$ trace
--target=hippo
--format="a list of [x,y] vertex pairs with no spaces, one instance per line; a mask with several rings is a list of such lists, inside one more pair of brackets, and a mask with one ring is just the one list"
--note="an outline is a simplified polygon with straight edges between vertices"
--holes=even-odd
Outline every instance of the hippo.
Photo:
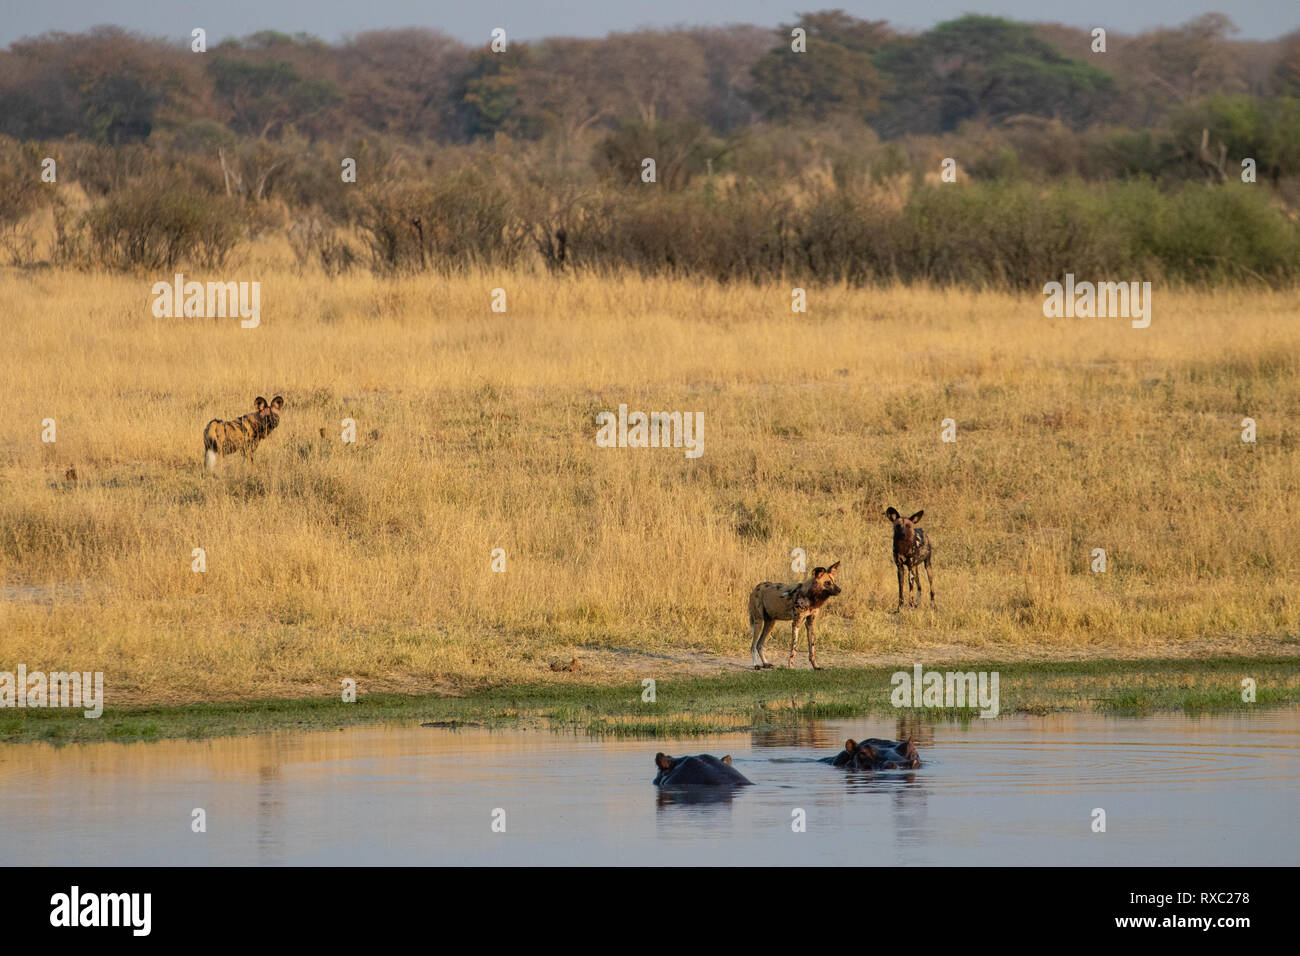
[[870,737],[860,743],[850,739],[846,741],[844,750],[832,757],[821,758],[821,762],[849,769],[877,770],[918,769],[921,765],[917,751],[911,739],[899,742]]
[[704,786],[721,787],[747,785],[753,783],[732,767],[732,758],[728,755],[720,759],[708,754],[674,758],[660,752],[655,756],[655,764],[660,771],[653,782],[656,786],[665,787]]

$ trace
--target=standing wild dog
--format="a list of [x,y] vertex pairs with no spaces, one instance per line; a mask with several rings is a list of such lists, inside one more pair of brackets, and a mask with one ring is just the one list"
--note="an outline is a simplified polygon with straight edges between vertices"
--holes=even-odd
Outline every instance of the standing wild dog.
[[800,583],[788,584],[765,582],[755,586],[749,600],[749,617],[752,637],[751,658],[756,669],[773,667],[765,659],[763,652],[764,643],[775,622],[788,620],[792,621],[792,640],[788,666],[794,667],[795,650],[800,624],[806,622],[810,663],[814,669],[820,669],[815,660],[814,624],[821,607],[832,597],[841,593],[841,588],[835,582],[836,571],[840,562],[836,561],[830,568],[816,567],[812,577]]
[[205,465],[208,471],[214,471],[219,457],[238,451],[250,462],[257,445],[277,427],[284,401],[281,396],[277,396],[268,404],[264,397],[255,398],[255,411],[232,421],[211,420],[204,429],[203,436]]
[[[885,513],[885,517],[893,524],[893,554],[898,576],[899,600],[899,610],[904,606],[903,584],[905,572],[908,579],[908,592],[912,606],[917,606],[921,590],[919,567],[924,564],[930,589],[930,601],[934,605],[934,591],[931,564],[932,550],[930,540],[924,529],[914,527],[923,517],[923,511],[919,511],[905,519],[892,505]],[[916,596],[912,597],[913,584]]]

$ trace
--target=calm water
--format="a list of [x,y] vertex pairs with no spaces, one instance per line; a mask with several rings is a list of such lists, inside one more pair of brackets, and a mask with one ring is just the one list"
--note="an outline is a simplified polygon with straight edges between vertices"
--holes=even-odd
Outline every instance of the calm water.
[[[903,726],[880,720],[822,722],[792,731],[733,734],[679,741],[602,740],[546,733],[395,727],[156,744],[0,745],[0,864],[691,864],[1300,864],[1300,830],[1295,823],[1300,766],[1300,708],[1239,717],[1163,716],[1139,719],[1062,715]],[[726,752],[756,785],[701,804],[666,798],[651,785],[653,755]],[[896,737],[914,732],[925,764],[919,771],[853,776],[813,761],[838,750],[846,737]],[[191,832],[191,811],[198,806],[207,812],[207,833]],[[1099,807],[1107,813],[1107,833],[1091,832],[1092,810]],[[807,832],[791,832],[794,809],[806,811]],[[494,808],[505,810],[506,833],[490,830]]]

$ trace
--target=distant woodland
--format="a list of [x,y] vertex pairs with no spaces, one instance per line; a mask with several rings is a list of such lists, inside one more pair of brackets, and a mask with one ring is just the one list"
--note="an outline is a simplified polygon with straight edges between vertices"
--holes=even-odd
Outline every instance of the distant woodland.
[[[147,37],[112,28],[27,38],[0,52],[0,260],[20,265],[51,261],[114,269],[220,264],[238,244],[278,230],[288,237],[304,268],[404,271],[539,260],[555,270],[618,268],[751,279],[785,275],[854,283],[894,279],[1032,286],[1052,270],[1142,268],[1155,279],[1291,283],[1300,273],[1300,30],[1267,42],[1236,40],[1231,20],[1219,13],[1139,35],[1106,34],[1104,53],[1088,30],[971,15],[915,33],[825,10],[772,30],[748,25],[509,43],[505,52],[466,46],[434,30],[370,31],[331,45],[308,34],[260,33],[191,51],[191,39]],[[40,178],[45,159],[55,160],[57,179]],[[956,190],[942,177],[946,159],[955,169]],[[805,52],[792,51],[792,33],[802,33]],[[654,159],[653,182],[644,177],[644,159]],[[355,182],[340,171],[351,159]]]

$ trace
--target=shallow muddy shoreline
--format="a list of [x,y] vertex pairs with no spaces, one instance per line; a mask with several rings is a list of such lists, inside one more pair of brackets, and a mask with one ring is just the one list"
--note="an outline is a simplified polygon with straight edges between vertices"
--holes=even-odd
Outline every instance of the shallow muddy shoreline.
[[[178,738],[198,739],[288,731],[318,731],[365,724],[420,724],[436,727],[524,728],[617,737],[681,737],[795,725],[810,721],[897,713],[921,719],[982,719],[980,706],[896,706],[899,672],[913,669],[894,667],[810,670],[782,669],[655,681],[652,688],[638,679],[600,685],[551,683],[478,688],[455,696],[435,694],[368,694],[360,681],[356,702],[320,697],[194,703],[162,707],[113,707],[110,696],[99,719],[85,719],[77,709],[0,709],[0,743],[136,742]],[[1190,714],[1241,712],[1300,703],[1300,657],[1251,657],[1177,661],[1165,659],[1029,662],[926,662],[924,672],[997,674],[997,714],[1101,713],[1127,715],[1179,712]]]

